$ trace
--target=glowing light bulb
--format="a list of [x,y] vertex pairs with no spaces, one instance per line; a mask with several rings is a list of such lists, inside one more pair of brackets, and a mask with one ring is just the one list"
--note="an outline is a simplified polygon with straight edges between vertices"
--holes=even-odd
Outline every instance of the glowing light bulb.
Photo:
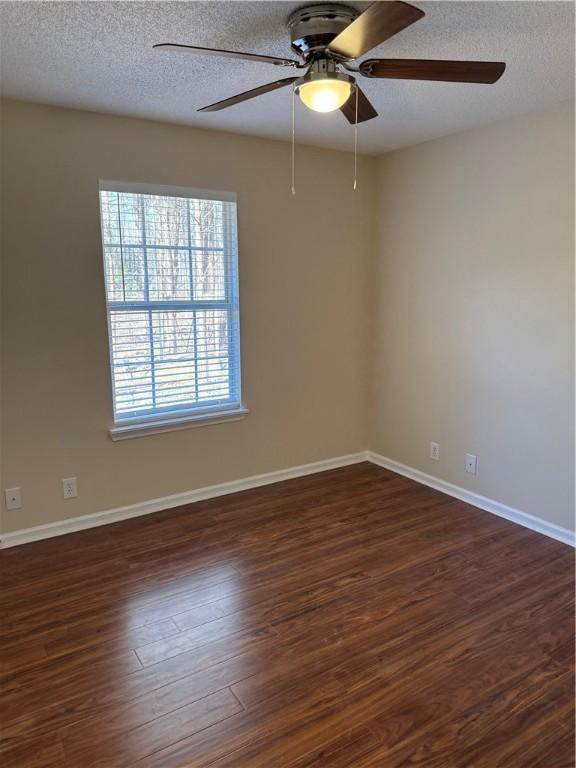
[[350,96],[351,92],[351,83],[346,80],[332,79],[322,79],[309,81],[301,84],[298,89],[298,94],[305,105],[312,110],[318,112],[332,112],[344,105]]

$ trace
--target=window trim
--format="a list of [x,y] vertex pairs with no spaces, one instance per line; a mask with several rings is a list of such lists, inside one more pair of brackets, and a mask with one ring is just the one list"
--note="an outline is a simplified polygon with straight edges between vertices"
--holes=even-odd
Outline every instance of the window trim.
[[196,199],[216,200],[223,202],[232,202],[237,203],[237,195],[234,191],[210,190],[196,188],[134,182],[125,182],[103,179],[99,179],[99,191],[105,191],[158,196],[177,197]]
[[[235,288],[235,304],[228,304],[232,342],[229,358],[234,361],[237,373],[236,390],[239,398],[190,408],[186,406],[116,419],[113,371],[113,356],[111,340],[111,310],[129,307],[133,311],[149,309],[151,302],[117,302],[108,300],[106,282],[104,288],[107,318],[111,392],[113,408],[112,413],[112,425],[107,429],[112,440],[122,440],[157,433],[240,420],[246,417],[250,411],[244,405],[242,395],[242,383],[239,312],[239,291],[237,229],[230,233],[235,255],[229,266],[231,270],[230,278]],[[237,203],[237,194],[231,191],[219,191],[177,186],[127,182],[100,179],[98,200],[100,221],[102,258],[105,270],[105,246],[102,214],[100,208],[100,192],[111,192],[210,200]],[[154,309],[192,309],[191,302],[173,302],[153,301]],[[205,309],[222,309],[221,301],[201,300],[193,303],[206,305]]]
[[188,428],[199,427],[242,420],[249,414],[249,410],[242,404],[236,407],[223,409],[219,407],[208,409],[204,409],[202,413],[187,411],[183,411],[168,418],[152,420],[148,417],[137,420],[131,420],[127,423],[121,422],[109,428],[109,434],[113,441],[117,441],[159,433],[182,430]]

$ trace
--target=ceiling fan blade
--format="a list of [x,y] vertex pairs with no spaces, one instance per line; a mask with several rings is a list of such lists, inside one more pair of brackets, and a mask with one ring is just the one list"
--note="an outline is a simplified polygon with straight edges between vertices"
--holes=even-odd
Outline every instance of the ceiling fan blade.
[[[358,94],[358,114],[357,119],[358,123],[364,122],[378,116],[378,114],[360,87],[356,86]],[[354,90],[340,110],[351,124],[356,124],[356,93]]]
[[266,63],[271,63],[279,66],[300,67],[304,66],[295,60],[264,55],[245,52],[232,51],[223,49],[216,49],[186,45],[174,43],[162,43],[153,45],[153,49],[159,49],[176,51],[194,54],[225,57],[237,59],[242,59]]
[[200,112],[209,112],[218,111],[258,96],[286,86],[296,81],[299,78],[294,77],[278,80],[258,87],[196,110]]
[[506,66],[503,62],[487,62],[436,60],[386,59],[371,59],[360,63],[359,71],[367,77],[374,78],[421,80],[493,84],[502,76]]
[[359,16],[332,40],[328,49],[333,52],[349,59],[359,58],[373,48],[423,17],[425,13],[421,10],[405,2],[398,0],[387,0],[380,2],[375,2],[371,5]]

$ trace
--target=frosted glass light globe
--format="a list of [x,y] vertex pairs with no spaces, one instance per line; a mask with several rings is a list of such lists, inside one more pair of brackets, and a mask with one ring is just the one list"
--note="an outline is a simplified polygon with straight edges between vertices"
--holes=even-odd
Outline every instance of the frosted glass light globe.
[[351,93],[351,83],[343,80],[333,79],[322,79],[303,83],[298,89],[298,94],[305,105],[313,111],[325,113],[335,111],[344,105],[349,98]]

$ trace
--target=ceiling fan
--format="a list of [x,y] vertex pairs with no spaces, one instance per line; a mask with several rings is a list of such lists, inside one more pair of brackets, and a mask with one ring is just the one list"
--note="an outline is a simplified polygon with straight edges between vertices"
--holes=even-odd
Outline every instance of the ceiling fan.
[[307,70],[303,76],[282,78],[201,108],[200,112],[218,111],[258,96],[292,84],[303,103],[312,110],[319,112],[330,112],[339,109],[352,125],[377,117],[377,112],[349,72],[371,78],[443,81],[493,84],[502,76],[506,65],[500,62],[455,61],[415,59],[367,59],[355,66],[351,62],[363,56],[372,49],[425,16],[423,11],[401,0],[385,0],[371,4],[362,14],[352,7],[335,3],[314,4],[302,7],[289,16],[287,24],[290,34],[292,48],[301,60],[250,53],[192,46],[176,43],[160,43],[152,47],[202,55],[209,55],[263,62],[283,67]]

